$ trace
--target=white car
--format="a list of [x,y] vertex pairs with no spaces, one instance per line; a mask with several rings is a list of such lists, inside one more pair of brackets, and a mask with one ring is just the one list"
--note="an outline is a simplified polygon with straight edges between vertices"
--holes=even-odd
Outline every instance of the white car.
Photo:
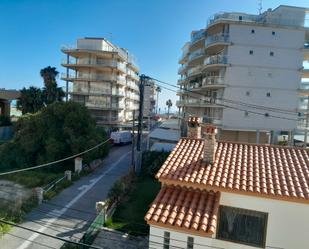
[[112,132],[110,137],[112,140],[113,144],[119,145],[124,144],[128,144],[132,143],[132,135],[130,131],[118,131],[116,132]]

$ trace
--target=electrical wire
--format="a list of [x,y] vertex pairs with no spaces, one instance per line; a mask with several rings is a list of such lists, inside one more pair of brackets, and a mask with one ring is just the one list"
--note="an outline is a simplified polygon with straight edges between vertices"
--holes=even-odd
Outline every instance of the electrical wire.
[[11,171],[5,172],[0,173],[0,176],[7,175],[15,173],[17,173],[30,170],[41,168],[55,164],[61,162],[78,157],[79,156],[89,152],[105,144],[112,139],[110,138],[102,142],[91,148],[84,151],[68,157],[54,161],[39,165],[25,168],[20,169]]
[[[214,102],[215,105],[227,108],[236,110],[243,111],[254,114],[258,115],[265,116],[265,113],[255,112],[257,111],[252,111],[247,109],[243,109],[226,105]],[[299,121],[299,119],[288,118],[286,117],[278,116],[270,114],[268,114],[268,117],[271,118],[271,117],[274,118],[287,120],[294,121]],[[177,93],[177,91],[175,90],[170,89],[165,87],[161,85],[158,85],[164,89]],[[193,97],[195,99],[202,101],[204,101],[204,99]],[[200,92],[199,94],[201,95]]]
[[[216,99],[224,101],[241,105],[244,105],[251,108],[267,110],[275,112],[286,113],[298,113],[296,114],[300,113],[296,111],[282,109],[278,108],[270,107],[259,105],[252,104],[244,102],[232,100],[224,98],[216,98]],[[176,85],[154,78],[150,77],[151,79],[156,81],[162,83],[181,90],[185,90],[187,92],[194,94],[200,95],[204,97],[206,96],[202,94],[203,93],[193,91],[186,89],[181,88]]]
[[101,247],[93,246],[91,245],[79,242],[77,242],[65,239],[52,235],[38,231],[37,231],[33,229],[29,228],[16,224],[12,222],[6,221],[4,219],[0,219],[0,223],[1,223],[9,225],[23,229],[28,231],[42,235],[48,237],[58,240],[68,243],[77,245],[82,246],[86,246],[90,248],[97,249],[104,249]]

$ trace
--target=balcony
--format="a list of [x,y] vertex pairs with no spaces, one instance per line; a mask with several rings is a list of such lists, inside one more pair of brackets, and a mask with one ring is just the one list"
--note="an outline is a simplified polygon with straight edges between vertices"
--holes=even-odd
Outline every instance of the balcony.
[[124,109],[124,105],[121,103],[109,103],[101,101],[98,101],[90,100],[85,102],[85,106],[91,109],[96,109],[101,110],[99,109],[110,110],[117,110]]
[[96,119],[97,123],[102,124],[115,124],[119,123],[124,122],[124,118],[122,117],[118,117],[114,116],[110,117],[106,116],[92,116]]
[[215,34],[217,35],[208,36],[205,42],[205,48],[208,54],[216,54],[223,50],[226,45],[230,44],[229,37],[229,35],[225,34]]
[[127,88],[134,89],[132,90],[139,91],[139,87],[137,83],[133,81],[128,81],[126,84]]
[[103,69],[109,68],[110,69],[116,69],[122,72],[122,73],[126,73],[127,68],[126,65],[127,64],[117,62],[112,60],[90,60],[87,58],[81,58],[83,59],[74,60],[70,59],[68,62],[65,58],[62,62],[62,65],[69,68],[74,69],[82,67],[95,68],[98,70]]
[[226,66],[228,65],[228,60],[226,55],[212,55],[214,56],[207,57],[204,61],[204,69],[206,68],[210,68]]
[[269,24],[292,27],[306,27],[306,23],[303,18],[297,19],[299,18],[292,18],[280,17],[280,18],[273,16],[273,17],[269,15],[255,15],[236,13],[218,13],[213,16],[208,20],[207,25],[208,28],[213,25],[217,23],[226,22],[231,22],[229,21],[236,22],[248,23],[257,24],[263,24],[261,25]]
[[224,77],[220,76],[211,76],[203,78],[202,83],[202,87],[224,87],[225,85]]
[[185,63],[189,54],[190,42],[186,42],[184,46],[182,48],[182,54],[180,58],[179,59],[179,64],[181,64]]
[[309,94],[309,82],[304,82],[300,84],[300,85],[299,92],[298,90],[300,96],[308,96]]
[[219,107],[224,107],[222,106],[222,102],[220,99],[216,99],[208,97],[204,97],[204,100],[200,99],[194,99],[180,100],[176,102],[177,107],[178,106],[191,107],[214,107],[218,108]]
[[90,73],[92,74],[84,73],[80,73],[80,72],[77,74],[69,74],[63,73],[61,74],[61,78],[62,80],[75,81],[101,81],[99,82],[106,81],[114,81],[122,85],[125,85],[126,81],[126,79],[124,76],[112,74],[100,74]]
[[188,76],[192,76],[202,73],[202,71],[203,67],[201,66],[197,66],[195,67],[189,68],[188,71]]
[[205,30],[200,30],[196,32],[194,32],[192,33],[191,40],[191,45],[192,45],[197,42],[204,38],[205,38],[206,32]]
[[206,55],[205,50],[203,49],[200,49],[196,50],[194,52],[190,53],[189,58],[189,62],[191,62],[196,59],[201,58]]
[[210,117],[206,116],[204,117],[203,118],[203,123],[217,125],[219,126],[222,125],[222,118],[214,117]]
[[183,75],[186,69],[187,69],[188,63],[184,63],[186,64],[182,64],[179,69],[178,71],[178,75],[179,73],[181,75],[182,73]]

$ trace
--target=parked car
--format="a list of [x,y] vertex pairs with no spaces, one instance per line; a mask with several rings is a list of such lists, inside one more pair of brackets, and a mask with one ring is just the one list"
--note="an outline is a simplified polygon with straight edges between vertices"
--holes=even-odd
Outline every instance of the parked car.
[[128,144],[132,143],[132,135],[130,131],[118,131],[116,132],[112,132],[110,136],[111,139],[113,144],[117,145]]

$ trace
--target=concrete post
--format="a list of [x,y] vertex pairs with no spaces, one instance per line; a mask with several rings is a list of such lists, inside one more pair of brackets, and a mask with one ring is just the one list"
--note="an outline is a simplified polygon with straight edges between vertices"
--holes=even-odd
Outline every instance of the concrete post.
[[42,204],[43,198],[43,192],[44,194],[43,188],[39,187],[38,187],[36,188],[35,189],[35,190],[38,202],[38,205]]
[[65,172],[65,176],[68,181],[71,181],[71,177],[72,173],[71,175],[72,172],[70,170],[66,170]]
[[81,157],[77,157],[76,159],[75,157],[75,172],[80,173],[82,169],[82,158]]

